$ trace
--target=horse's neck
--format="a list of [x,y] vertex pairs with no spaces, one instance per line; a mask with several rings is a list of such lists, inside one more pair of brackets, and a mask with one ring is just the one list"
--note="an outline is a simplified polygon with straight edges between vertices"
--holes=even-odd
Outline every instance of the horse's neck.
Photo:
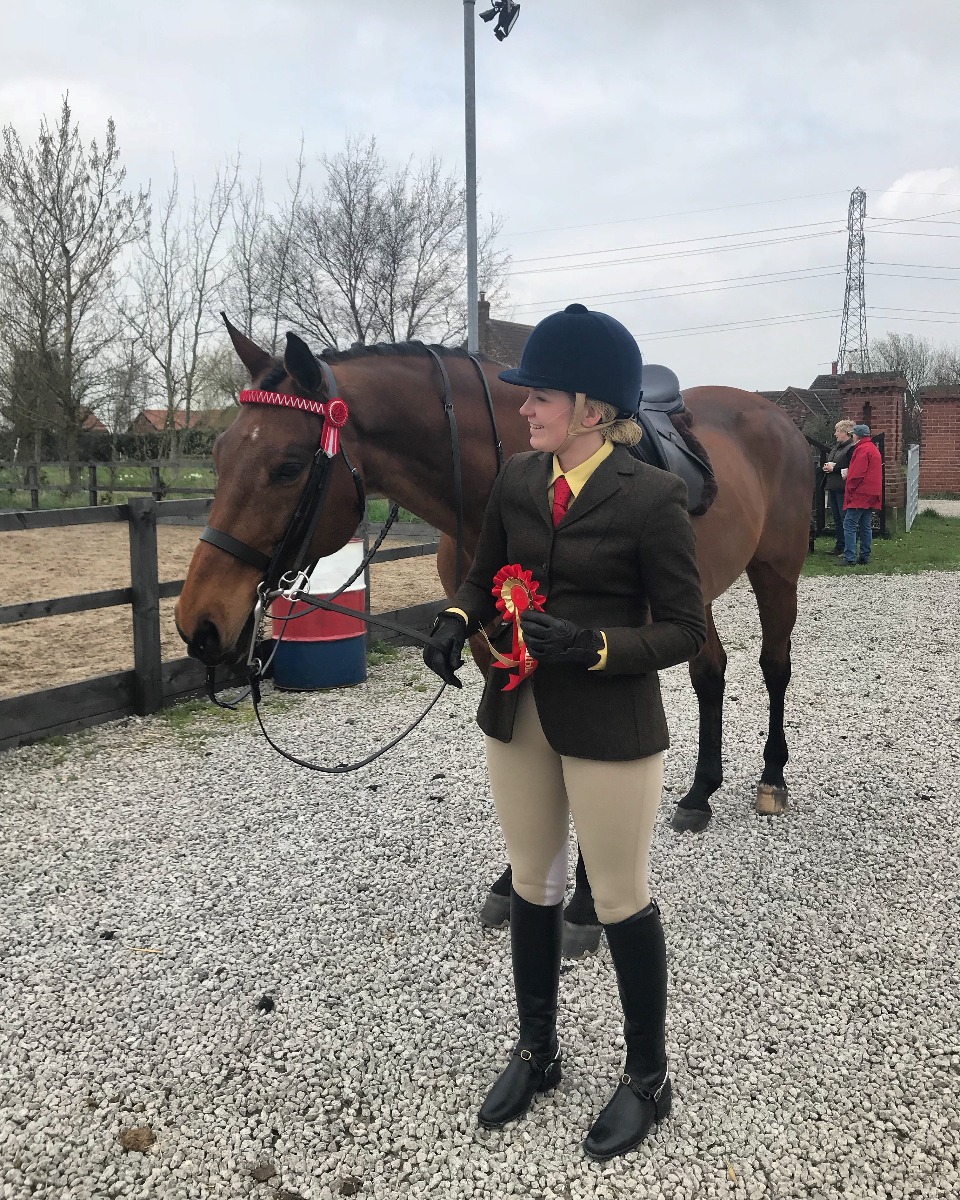
[[349,361],[336,369],[342,392],[356,417],[356,436],[352,448],[362,469],[368,491],[388,497],[446,533],[456,534],[458,500],[455,463],[459,459],[460,494],[467,537],[476,538],[485,503],[496,474],[496,456],[492,427],[479,380],[470,361],[450,356],[443,359],[449,380],[454,420],[452,424],[445,409],[442,383],[435,363],[430,357],[372,356]]

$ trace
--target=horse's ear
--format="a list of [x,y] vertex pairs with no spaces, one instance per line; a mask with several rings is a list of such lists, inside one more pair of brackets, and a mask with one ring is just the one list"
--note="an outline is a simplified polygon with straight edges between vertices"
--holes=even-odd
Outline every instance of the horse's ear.
[[322,391],[323,383],[323,374],[319,363],[306,343],[294,333],[288,331],[283,363],[288,375],[300,385],[308,394]]
[[249,372],[251,379],[255,379],[274,363],[274,358],[239,331],[228,319],[224,311],[221,315],[235,349],[240,359]]

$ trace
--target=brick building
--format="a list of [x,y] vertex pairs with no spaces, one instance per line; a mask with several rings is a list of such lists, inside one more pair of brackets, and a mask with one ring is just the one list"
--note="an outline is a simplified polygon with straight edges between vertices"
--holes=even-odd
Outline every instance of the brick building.
[[[809,388],[790,387],[781,391],[764,391],[760,393],[782,408],[806,434],[815,436],[814,425],[819,423],[821,441],[829,438],[831,425],[841,418],[868,425],[874,435],[884,434],[883,454],[886,502],[888,509],[903,509],[905,505],[906,481],[903,467],[907,445],[919,438],[919,406],[902,375],[888,372],[818,375]],[[923,451],[921,451],[921,472],[923,468]],[[925,487],[921,476],[921,491]],[[950,394],[958,395],[956,388]]]
[[944,493],[960,496],[960,383],[946,386],[931,386],[919,389],[918,396],[922,410],[922,427],[919,489],[921,494]]

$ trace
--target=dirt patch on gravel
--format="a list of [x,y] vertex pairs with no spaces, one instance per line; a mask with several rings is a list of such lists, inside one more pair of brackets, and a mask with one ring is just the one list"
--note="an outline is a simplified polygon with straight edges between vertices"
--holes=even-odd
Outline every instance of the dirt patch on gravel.
[[[0,680],[0,696],[16,695],[133,668],[132,623],[129,607],[119,607],[0,626],[0,653],[5,668]],[[130,586],[128,527],[119,524],[0,533],[0,605]],[[376,613],[434,600],[443,594],[432,554],[371,567],[371,608]],[[196,527],[160,526],[157,531],[160,580],[183,579],[199,535]],[[186,650],[174,627],[174,599],[161,601],[161,639],[164,659],[182,658]],[[414,539],[397,539],[388,545],[408,544]]]

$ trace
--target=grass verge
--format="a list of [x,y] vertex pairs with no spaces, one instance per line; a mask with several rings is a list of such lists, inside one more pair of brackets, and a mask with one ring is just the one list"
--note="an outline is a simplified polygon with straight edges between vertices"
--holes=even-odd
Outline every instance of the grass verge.
[[920,513],[909,532],[901,531],[889,538],[874,539],[871,561],[868,565],[849,568],[841,566],[834,557],[832,536],[818,539],[816,551],[807,558],[802,572],[804,576],[871,574],[909,574],[932,570],[960,570],[960,519],[941,516],[929,508]]

